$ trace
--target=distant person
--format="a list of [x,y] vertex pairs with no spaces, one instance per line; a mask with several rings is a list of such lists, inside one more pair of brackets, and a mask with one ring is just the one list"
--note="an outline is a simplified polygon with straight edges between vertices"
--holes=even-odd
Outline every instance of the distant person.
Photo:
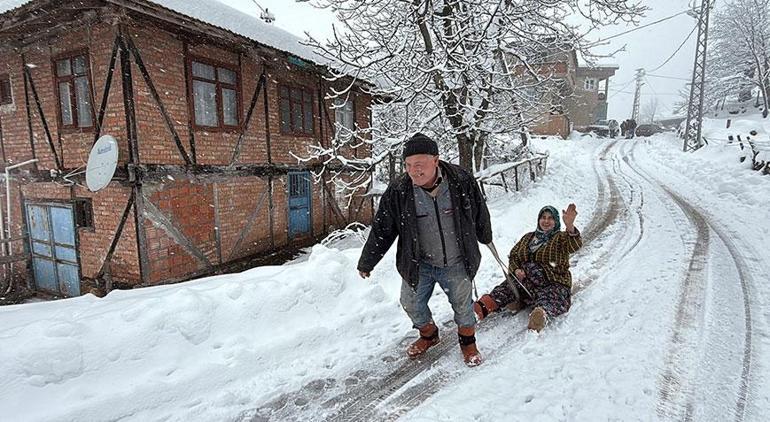
[[628,130],[628,120],[623,120],[620,125],[621,132],[621,136],[625,138]]
[[628,120],[629,124],[628,125],[628,138],[634,139],[635,135],[635,131],[637,127],[637,122],[632,118]]
[[472,281],[479,267],[481,256],[478,243],[491,244],[492,233],[489,213],[484,199],[472,174],[458,166],[440,160],[437,143],[425,135],[417,133],[404,144],[403,156],[407,173],[392,181],[382,196],[372,227],[358,263],[360,276],[366,278],[398,237],[396,267],[402,278],[400,302],[421,337],[407,348],[409,358],[417,358],[439,342],[439,330],[432,317],[428,303],[437,282],[447,295],[454,312],[454,320],[458,327],[459,341],[465,364],[469,366],[480,365],[482,358],[476,346],[475,331],[476,318],[472,306]]
[[529,315],[528,329],[540,332],[545,326],[548,319],[566,313],[571,305],[572,276],[569,270],[569,256],[583,246],[580,233],[574,224],[577,213],[575,204],[570,204],[562,213],[566,230],[561,232],[558,211],[552,206],[544,206],[538,214],[538,222],[536,231],[525,234],[509,253],[509,270],[519,281],[526,290],[520,288],[520,301],[515,303],[515,294],[507,281],[497,286],[488,294],[483,295],[474,305],[474,310],[480,320],[506,306],[517,310],[532,306],[534,308]]

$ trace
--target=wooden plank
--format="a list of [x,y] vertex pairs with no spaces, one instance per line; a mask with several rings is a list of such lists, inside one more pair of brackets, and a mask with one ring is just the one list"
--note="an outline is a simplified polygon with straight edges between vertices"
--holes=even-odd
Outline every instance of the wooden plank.
[[15,262],[24,261],[30,259],[30,255],[28,254],[15,254],[17,255],[4,256],[0,256],[0,265],[5,265],[10,264]]
[[240,248],[247,234],[253,230],[256,219],[263,207],[264,203],[270,192],[270,189],[266,188],[257,202],[256,206],[247,218],[247,219],[242,229],[236,242],[228,255],[227,262],[231,261],[236,253]]
[[18,237],[14,237],[7,239],[0,239],[0,244],[3,244],[12,242],[16,241],[25,240],[28,238],[25,236],[20,236]]

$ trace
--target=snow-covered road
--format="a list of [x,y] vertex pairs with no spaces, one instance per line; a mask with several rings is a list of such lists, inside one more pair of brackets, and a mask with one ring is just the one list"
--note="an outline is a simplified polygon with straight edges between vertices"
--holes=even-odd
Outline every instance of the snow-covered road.
[[[534,148],[551,151],[546,177],[519,193],[493,195],[489,202],[498,250],[507,251],[521,235],[534,228],[537,210],[549,203],[561,209],[575,201],[586,246],[573,257],[575,295],[570,313],[553,321],[541,335],[525,331],[526,314],[500,313],[480,324],[477,338],[486,363],[474,369],[463,366],[452,323],[442,324],[443,342],[422,361],[405,360],[402,350],[415,336],[397,302],[399,287],[392,249],[367,282],[358,279],[354,266],[361,246],[339,250],[317,246],[306,261],[279,267],[269,267],[177,285],[114,293],[103,299],[88,298],[0,308],[0,405],[13,420],[255,420],[406,420],[410,421],[527,420],[710,420],[765,421],[770,413],[770,287],[766,282],[770,264],[767,240],[770,236],[770,179],[738,166],[731,155],[717,146],[683,155],[674,136],[666,134],[631,141],[584,138],[568,141],[534,140]],[[485,251],[477,282],[481,294],[503,279],[491,255]],[[451,321],[451,310],[438,288],[431,303],[437,321]]]

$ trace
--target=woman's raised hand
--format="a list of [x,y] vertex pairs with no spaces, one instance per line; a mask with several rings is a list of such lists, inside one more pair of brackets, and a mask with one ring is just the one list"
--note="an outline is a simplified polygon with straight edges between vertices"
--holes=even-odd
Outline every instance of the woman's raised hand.
[[576,206],[574,203],[570,203],[566,210],[562,210],[562,218],[565,224],[567,231],[572,232],[574,227],[574,222],[577,215]]

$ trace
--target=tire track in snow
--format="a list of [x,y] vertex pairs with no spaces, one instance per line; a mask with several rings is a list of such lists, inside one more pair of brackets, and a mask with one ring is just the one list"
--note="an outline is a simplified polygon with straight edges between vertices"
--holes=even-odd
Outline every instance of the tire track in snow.
[[[606,240],[602,238],[603,234],[622,219],[626,221],[629,217],[629,205],[634,203],[633,195],[635,191],[633,182],[620,171],[616,161],[617,155],[613,153],[609,159],[610,150],[617,147],[619,141],[612,141],[603,148],[593,166],[599,182],[600,190],[598,201],[602,201],[607,204],[607,210],[602,209],[599,216],[594,215],[583,236],[584,247],[577,255],[584,257],[594,257],[589,266],[593,271],[585,273],[583,279],[578,281],[573,287],[573,295],[590,286],[609,267],[610,257],[617,254],[618,249],[627,238],[628,224],[624,225],[620,233],[609,233]],[[642,215],[643,197],[640,196],[640,202],[633,207],[634,211],[637,215],[640,224],[638,235],[629,248],[624,251],[615,261],[620,261],[632,251],[639,243],[644,233],[644,221]],[[618,176],[627,184],[632,196],[628,204],[622,194],[618,183],[613,175]],[[609,196],[604,194],[604,179],[608,183]],[[601,170],[597,168],[597,164],[606,162],[611,161],[610,166],[603,164]]]
[[[596,266],[606,271],[608,259],[611,255],[618,253],[618,247],[627,237],[627,232],[617,233],[604,244],[600,243],[597,247],[590,246],[604,232],[619,221],[620,217],[628,217],[619,211],[627,209],[622,193],[614,177],[610,177],[610,173],[619,173],[615,154],[608,160],[609,151],[617,144],[613,142],[603,147],[599,155],[599,161],[606,163],[610,162],[611,166],[603,165],[601,171],[596,167],[598,161],[594,161],[594,169],[599,183],[597,199],[599,205],[607,205],[606,209],[601,206],[594,207],[598,210],[593,216],[584,235],[584,243],[588,244],[578,254],[578,258],[586,258],[595,254],[599,249],[603,252],[589,265],[597,270],[590,274],[589,281],[576,286],[572,294],[576,294],[589,286],[597,278],[599,271]],[[430,368],[431,373],[419,380],[407,379],[402,380],[401,386],[406,388],[402,391],[396,389],[386,397],[380,397],[375,405],[367,405],[365,410],[355,407],[351,409],[342,409],[340,414],[345,416],[340,419],[330,419],[335,421],[372,420],[396,420],[425,401],[449,383],[462,375],[462,371],[451,369],[452,363],[436,361],[434,367]],[[504,339],[499,344],[512,344],[527,331],[525,327],[512,333],[508,331],[503,333]],[[642,229],[630,248],[622,252],[619,260],[626,256],[640,241],[643,233]],[[491,347],[485,354],[487,362],[493,359],[500,348]],[[624,175],[620,175],[633,191],[633,183]],[[635,208],[641,222],[641,204]],[[602,183],[605,179],[608,184],[608,188]]]
[[[695,303],[696,295],[702,292],[695,292],[697,282],[703,280],[710,239],[709,232],[713,231],[727,250],[739,276],[744,316],[744,341],[742,351],[741,373],[738,385],[733,415],[736,422],[743,422],[750,391],[750,383],[752,364],[752,323],[750,284],[755,282],[749,265],[735,243],[722,227],[715,223],[709,221],[703,213],[657,179],[635,166],[629,166],[639,175],[661,189],[695,224],[698,235],[679,303],[674,329],[663,375],[662,386],[659,395],[659,417],[676,417],[692,421],[695,403],[695,398],[691,389],[696,380],[692,379],[687,380],[672,377],[684,363],[687,353],[682,353],[680,349],[684,336],[699,334],[685,332],[692,329],[693,312],[702,311],[699,303]],[[671,413],[681,405],[674,401],[675,395],[685,395],[684,415]],[[702,359],[694,359],[691,354],[688,360],[697,361]],[[688,382],[690,388],[681,386]],[[689,374],[678,374],[679,377]],[[691,348],[689,352],[697,352]]]
[[[598,205],[584,234],[584,246],[575,258],[586,259],[600,253],[588,266],[595,270],[588,274],[590,281],[574,286],[573,295],[589,287],[601,272],[606,272],[609,267],[609,258],[622,250],[618,258],[613,257],[612,262],[620,261],[638,245],[643,235],[643,218],[641,213],[642,201],[634,208],[640,221],[640,231],[628,249],[623,250],[618,247],[629,238],[628,226],[624,225],[624,231],[613,233],[611,238],[604,242],[597,243],[594,241],[610,227],[628,217],[626,202],[613,174],[623,179],[631,191],[633,203],[634,182],[620,172],[616,153],[610,154],[611,150],[617,146],[617,140],[604,146],[599,154],[598,160],[593,163],[595,173],[599,182],[597,200]],[[422,403],[450,382],[461,376],[463,372],[446,368],[452,365],[441,361],[428,377],[410,386],[396,397],[387,402],[388,410],[379,405],[379,412],[367,414],[367,420],[395,420]],[[498,343],[502,345],[512,344],[527,331],[523,328],[512,335],[505,333],[501,334],[506,338]],[[493,360],[500,348],[493,347],[486,354],[487,361]],[[605,163],[600,170],[597,163]],[[608,181],[605,188],[603,181]]]

